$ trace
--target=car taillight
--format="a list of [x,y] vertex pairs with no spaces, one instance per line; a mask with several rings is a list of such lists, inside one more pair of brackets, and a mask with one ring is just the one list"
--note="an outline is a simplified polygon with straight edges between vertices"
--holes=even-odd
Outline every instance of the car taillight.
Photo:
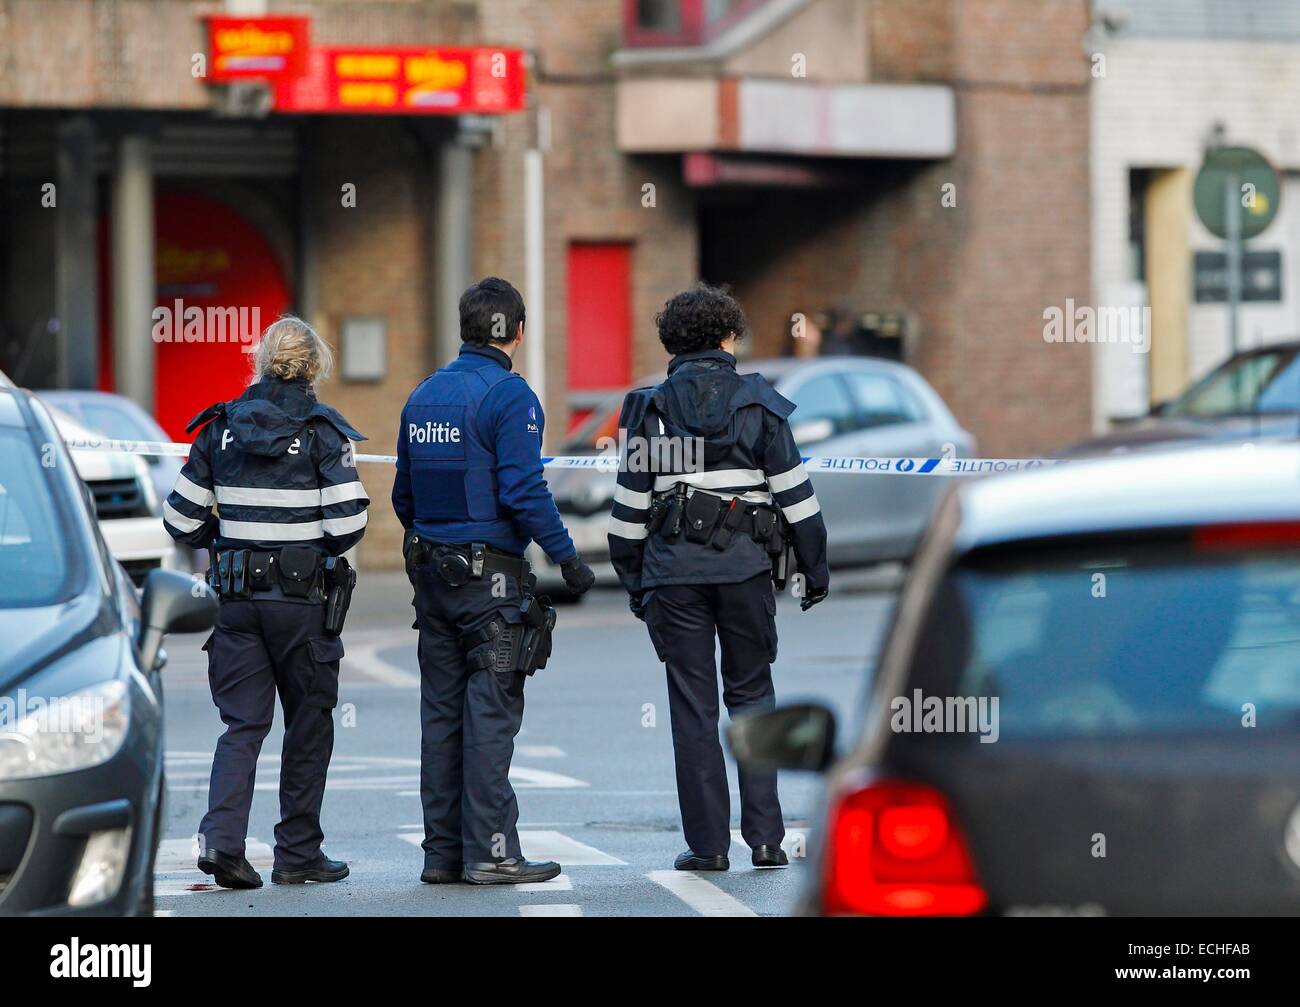
[[1273,521],[1271,522],[1231,523],[1203,526],[1193,530],[1192,537],[1193,547],[1200,550],[1237,550],[1276,547],[1284,548],[1300,546],[1300,522],[1290,521]]
[[933,787],[894,780],[881,780],[841,796],[829,819],[823,906],[827,914],[857,914],[902,916],[925,915],[970,915],[983,910],[988,896],[978,882],[968,847],[946,799]]

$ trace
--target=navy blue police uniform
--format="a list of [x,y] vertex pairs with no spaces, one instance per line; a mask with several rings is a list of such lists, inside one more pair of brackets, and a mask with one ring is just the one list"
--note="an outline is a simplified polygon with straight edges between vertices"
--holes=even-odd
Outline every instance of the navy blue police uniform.
[[284,711],[285,730],[280,775],[280,822],[275,828],[274,867],[289,876],[322,861],[320,812],[332,746],[342,641],[325,627],[325,558],[339,556],[359,542],[366,528],[369,499],[356,471],[351,442],[365,439],[339,412],[317,400],[309,382],[270,378],[253,384],[237,399],[212,406],[194,418],[187,430],[199,429],[186,462],[164,504],[164,525],[175,540],[196,548],[212,547],[217,562],[208,577],[227,571],[217,624],[206,645],[211,693],[227,729],[218,741],[211,773],[208,810],[199,827],[202,847],[233,857],[243,858],[257,759],[271,724],[277,691]]
[[[425,878],[476,880],[473,867],[524,861],[517,832],[518,806],[507,774],[524,711],[523,673],[490,662],[491,632],[520,623],[531,576],[523,555],[530,540],[536,540],[554,563],[567,564],[578,555],[547,488],[540,456],[544,426],[541,404],[524,379],[512,370],[511,357],[495,347],[465,343],[457,359],[430,376],[413,391],[402,412],[392,504],[407,533],[408,572],[414,584],[421,674],[421,789],[425,834]],[[421,544],[441,558],[411,567],[410,556]]]
[[[734,356],[720,349],[680,354],[671,359],[664,383],[630,392],[625,400],[619,426],[626,433],[609,534],[612,562],[637,614],[646,622],[657,656],[666,664],[680,812],[687,844],[697,857],[721,869],[730,845],[730,807],[726,771],[720,743],[715,634],[720,644],[723,700],[731,716],[773,707],[775,699],[770,667],[778,652],[773,577],[789,545],[794,553],[806,598],[823,598],[829,585],[825,524],[787,420],[794,407],[758,374],[738,374]],[[742,837],[752,849],[778,849],[785,835],[775,772],[739,768]]]

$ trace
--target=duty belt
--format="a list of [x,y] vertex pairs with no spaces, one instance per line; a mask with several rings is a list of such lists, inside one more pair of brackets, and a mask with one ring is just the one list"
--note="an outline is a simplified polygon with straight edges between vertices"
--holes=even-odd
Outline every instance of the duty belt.
[[437,542],[426,539],[417,533],[411,536],[407,545],[406,557],[408,572],[431,565],[448,584],[458,586],[472,579],[482,579],[498,573],[516,577],[523,586],[530,578],[530,566],[524,558],[489,547],[483,543],[458,544]]

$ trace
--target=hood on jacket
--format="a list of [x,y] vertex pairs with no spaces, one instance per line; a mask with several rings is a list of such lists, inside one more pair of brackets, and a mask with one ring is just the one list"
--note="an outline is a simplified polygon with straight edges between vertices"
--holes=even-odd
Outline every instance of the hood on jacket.
[[309,382],[268,379],[251,384],[241,396],[225,404],[227,423],[236,444],[246,453],[262,456],[281,456],[289,449],[295,438],[300,438],[314,419],[321,418],[332,424],[345,436],[354,441],[366,440],[336,410],[319,402]]
[[736,436],[733,419],[742,407],[757,403],[785,419],[795,408],[759,374],[739,374],[735,368],[735,358],[725,351],[711,350],[675,356],[668,366],[668,378],[655,391],[653,398],[660,415],[666,418],[666,426],[676,427],[675,433],[708,438],[724,445]]

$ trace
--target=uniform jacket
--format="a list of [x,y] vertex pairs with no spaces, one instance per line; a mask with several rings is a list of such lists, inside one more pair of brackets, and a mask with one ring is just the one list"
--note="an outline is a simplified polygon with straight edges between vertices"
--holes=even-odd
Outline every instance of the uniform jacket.
[[[624,587],[635,596],[653,587],[675,584],[736,583],[771,569],[767,551],[748,534],[735,534],[725,549],[686,541],[683,535],[669,541],[661,531],[649,535],[646,525],[654,495],[685,484],[689,492],[704,491],[750,503],[776,504],[786,522],[799,569],[811,589],[827,587],[826,532],[819,505],[786,419],[795,406],[776,392],[760,374],[737,374],[734,356],[719,349],[678,355],[669,363],[667,379],[659,386],[634,390],[626,396],[619,424],[623,445],[609,532],[611,559]],[[632,462],[636,446],[649,444],[643,458],[654,458],[655,472]],[[682,445],[695,439],[704,449],[692,456]]]
[[522,556],[530,540],[536,540],[553,562],[564,563],[577,554],[545,482],[541,457],[544,420],[541,404],[524,379],[511,369],[512,359],[499,349],[464,344],[457,359],[431,375],[414,390],[403,409],[397,443],[397,473],[392,493],[393,508],[405,529],[415,529],[429,540],[458,544],[481,542],[503,551]]
[[192,420],[186,431],[202,426],[164,507],[164,525],[176,541],[201,549],[214,541],[219,548],[268,550],[288,545],[309,545],[326,554],[339,555],[358,543],[365,532],[369,499],[356,471],[351,441],[365,440],[338,411],[318,401],[308,382],[269,379],[253,383],[239,398],[210,407]]

